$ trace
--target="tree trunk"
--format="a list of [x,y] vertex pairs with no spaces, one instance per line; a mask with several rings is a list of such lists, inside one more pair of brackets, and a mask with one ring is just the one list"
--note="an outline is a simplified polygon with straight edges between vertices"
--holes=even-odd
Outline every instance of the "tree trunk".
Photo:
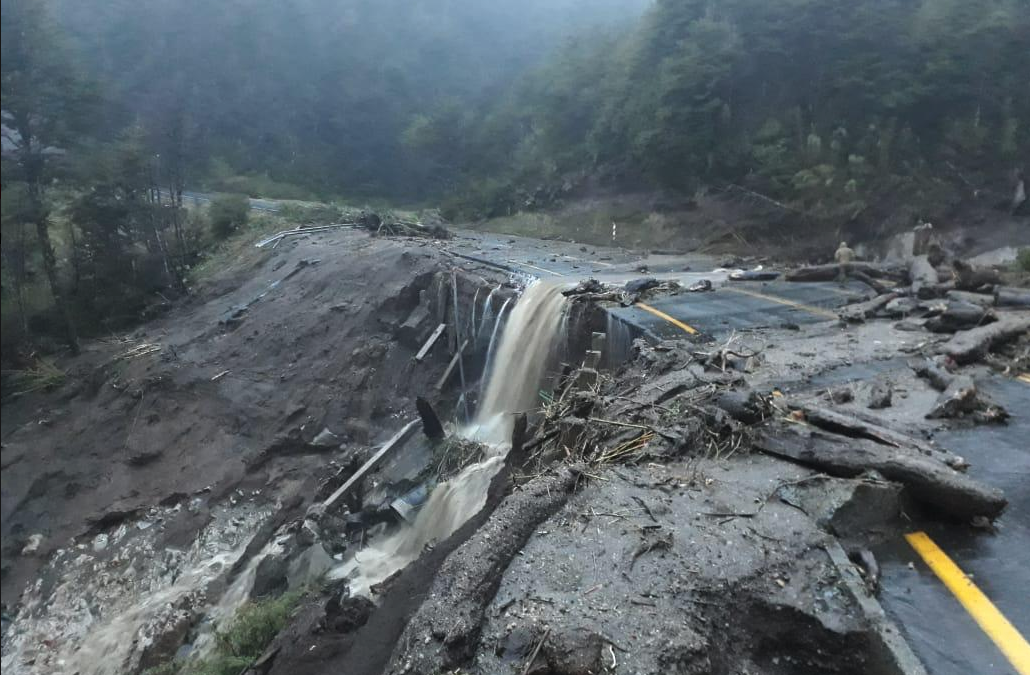
[[80,352],[77,332],[59,283],[56,256],[49,234],[48,213],[43,202],[42,187],[44,183],[44,161],[43,148],[34,136],[27,114],[15,117],[14,125],[20,135],[21,144],[18,150],[19,162],[24,172],[30,206],[46,275],[56,307],[65,324],[66,340],[71,351],[76,355]]
[[24,224],[20,220],[17,224],[17,243],[12,262],[14,268],[12,277],[13,279],[23,339],[28,339],[30,331],[27,312],[25,304],[24,290],[26,274],[26,240]]
[[833,475],[854,477],[868,470],[876,470],[889,480],[902,483],[915,498],[945,514],[964,519],[979,516],[993,518],[999,515],[1008,503],[1003,492],[956,471],[933,458],[878,444],[867,439],[847,438],[796,425],[781,425],[758,435],[754,443],[759,450],[825,471]]
[[[788,271],[783,275],[786,281],[808,282],[821,281],[835,281],[840,273],[840,264],[828,264],[803,267]],[[873,278],[889,278],[897,280],[907,279],[907,270],[900,266],[856,261],[849,264],[850,271],[853,275],[856,271]]]
[[875,315],[891,301],[900,296],[896,293],[887,293],[873,298],[870,300],[845,306],[838,311],[838,315],[844,322],[860,322]]
[[994,301],[997,306],[1002,307],[1016,307],[1025,308],[1030,307],[1030,289],[1013,287],[1007,287],[997,286],[994,292]]
[[938,351],[950,357],[958,363],[962,364],[975,361],[985,356],[992,346],[1015,338],[1030,330],[1030,312],[1011,312],[1000,314],[998,320],[992,323],[956,333],[949,341],[940,347]]
[[61,290],[57,272],[57,264],[55,251],[49,237],[49,226],[45,215],[39,214],[36,220],[36,230],[43,261],[44,268],[56,307],[61,315],[65,326],[67,343],[73,354],[77,355],[80,351],[77,332],[65,298]]

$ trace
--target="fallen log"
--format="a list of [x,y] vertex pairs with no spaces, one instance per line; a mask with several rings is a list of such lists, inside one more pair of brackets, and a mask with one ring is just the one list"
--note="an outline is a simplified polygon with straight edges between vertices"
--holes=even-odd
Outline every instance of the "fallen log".
[[803,411],[806,421],[810,424],[830,432],[853,438],[870,440],[879,444],[923,455],[934,459],[956,470],[968,469],[968,463],[961,457],[945,449],[933,446],[923,441],[865,419],[840,413],[823,407],[812,405],[792,406],[790,407]]
[[859,270],[849,269],[849,275],[850,277],[863,283],[870,287],[873,291],[879,295],[885,294],[890,292],[890,289],[877,281],[869,275]]
[[955,285],[953,281],[949,280],[939,283],[922,285],[918,290],[918,297],[924,300],[938,298],[944,298],[947,294],[955,289]]
[[[434,577],[425,600],[407,623],[395,646],[385,673],[392,675],[428,675],[452,671],[467,662],[475,653],[479,643],[485,612],[495,596],[505,570],[539,526],[561,508],[575,488],[580,475],[564,466],[553,473],[546,473],[531,480],[502,501],[488,499],[487,510],[500,501],[496,509],[475,533],[445,560]],[[508,485],[512,481],[507,471],[502,470],[491,484]]]
[[1026,334],[1030,329],[1030,312],[1012,312],[1000,315],[997,321],[989,324],[958,332],[948,341],[939,347],[939,353],[945,354],[960,364],[968,363],[982,358],[993,346]]
[[766,399],[753,390],[746,389],[744,390],[732,390],[726,391],[719,395],[714,404],[723,410],[733,418],[746,424],[755,424],[769,416],[770,407]]
[[838,311],[838,315],[842,321],[849,322],[861,322],[875,315],[891,301],[899,297],[897,293],[889,293],[877,296],[867,301],[845,306]]
[[903,318],[908,316],[917,310],[919,304],[916,299],[908,296],[900,296],[888,302],[883,311],[889,316],[896,318]]
[[432,333],[415,356],[414,359],[417,362],[422,362],[423,360],[435,344],[446,328],[446,323],[440,323]]
[[989,307],[995,304],[995,296],[988,294],[977,293],[958,290],[951,290],[946,293],[946,297],[950,300],[966,303],[979,305],[983,307]]
[[1001,283],[1000,273],[996,270],[988,268],[981,268],[975,267],[959,259],[955,259],[952,264],[953,274],[956,289],[967,291],[976,291],[987,286],[994,286]]
[[912,294],[917,297],[923,298],[930,297],[938,297],[935,295],[927,295],[939,284],[939,278],[936,270],[930,263],[926,255],[920,255],[912,258],[909,264],[909,275],[911,286]]
[[[788,281],[806,282],[833,281],[837,279],[840,273],[840,267],[837,263],[802,267],[784,273],[784,279]],[[907,270],[902,266],[863,262],[851,262],[848,269],[852,274],[858,272],[873,278],[903,281],[907,278]]]
[[914,360],[909,362],[909,367],[914,371],[916,375],[927,380],[933,388],[939,391],[944,391],[949,385],[955,376],[949,372],[942,366],[936,362],[927,358],[928,359]]
[[467,347],[469,340],[465,339],[456,351],[441,377],[436,383],[435,388],[438,392],[442,389],[453,372],[465,348]]
[[1000,307],[1030,307],[1030,289],[1014,287],[997,286],[994,291],[994,304]]
[[323,507],[327,509],[331,506],[349,491],[385,458],[388,453],[408,440],[415,431],[419,424],[419,420],[412,420],[393,436],[340,487],[323,502]]
[[805,426],[785,424],[757,435],[754,446],[761,451],[819,469],[836,476],[853,477],[870,470],[875,470],[888,479],[903,484],[916,499],[948,515],[965,519],[981,516],[993,519],[1004,510],[1007,500],[1001,490],[984,484],[952,469],[932,458],[885,446],[867,439],[845,438]]
[[946,332],[954,332],[967,329],[994,321],[994,314],[986,308],[978,304],[969,303],[958,301],[949,301],[942,312],[928,320],[925,325],[928,330],[939,333]]

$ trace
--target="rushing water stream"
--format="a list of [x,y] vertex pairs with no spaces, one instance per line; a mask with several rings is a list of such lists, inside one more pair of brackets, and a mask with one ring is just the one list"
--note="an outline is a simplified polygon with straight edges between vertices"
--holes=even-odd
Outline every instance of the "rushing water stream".
[[[82,544],[58,552],[47,572],[49,583],[38,582],[25,596],[25,609],[4,640],[3,670],[30,675],[118,675],[139,670],[144,651],[167,631],[188,622],[198,609],[208,618],[193,645],[193,654],[202,655],[214,644],[213,627],[231,618],[248,597],[260,561],[265,555],[279,550],[280,542],[273,541],[244,565],[223,593],[210,593],[231,567],[241,564],[250,540],[272,510],[249,499],[237,505],[212,507],[210,522],[187,550],[159,549],[158,524],[172,519],[181,507],[156,508],[146,517],[98,537],[92,550]],[[493,314],[494,288],[483,302],[478,334],[485,338],[487,329],[491,329],[487,368],[477,416],[461,433],[487,445],[486,457],[437,486],[413,523],[384,536],[332,571],[331,577],[348,579],[353,593],[368,595],[372,587],[418,557],[428,543],[445,539],[483,507],[490,482],[502,465],[510,443],[513,413],[537,407],[537,392],[563,336],[567,304],[561,286],[538,281],[530,284],[517,302],[510,298]]]
[[565,326],[567,299],[560,293],[565,286],[536,280],[529,285],[510,313],[502,328],[505,306],[498,312],[488,356],[485,386],[474,421],[462,432],[468,437],[482,442],[490,448],[484,459],[467,467],[454,477],[438,485],[412,524],[401,529],[362,550],[331,573],[333,578],[349,578],[352,593],[368,595],[372,586],[382,581],[417,558],[427,544],[446,538],[484,506],[491,480],[500,468],[509,448],[514,413],[536,408],[538,390]]

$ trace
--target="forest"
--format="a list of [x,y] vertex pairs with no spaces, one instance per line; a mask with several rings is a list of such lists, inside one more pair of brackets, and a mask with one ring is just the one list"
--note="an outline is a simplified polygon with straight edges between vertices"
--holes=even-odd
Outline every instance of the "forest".
[[686,201],[706,191],[735,186],[831,223],[854,219],[879,204],[941,200],[984,185],[1011,186],[1030,155],[1030,16],[1024,0],[859,0],[527,0],[517,3],[473,0],[229,1],[211,4],[190,0],[7,0],[2,4],[3,228],[3,358],[6,364],[62,343],[75,350],[79,334],[104,335],[145,317],[152,307],[188,293],[191,273],[209,250],[247,221],[246,201],[228,196],[204,213],[187,207],[181,194],[186,190],[287,199],[441,208],[455,222],[556,206],[578,194],[658,191]]

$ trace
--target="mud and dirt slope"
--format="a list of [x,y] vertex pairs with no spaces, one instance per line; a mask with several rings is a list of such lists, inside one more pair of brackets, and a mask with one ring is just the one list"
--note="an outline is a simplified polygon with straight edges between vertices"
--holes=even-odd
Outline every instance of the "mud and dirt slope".
[[[427,319],[405,334],[400,328],[437,272],[449,264],[426,241],[373,238],[362,232],[341,230],[313,237],[295,238],[270,251],[256,253],[253,264],[219,273],[209,291],[134,333],[89,345],[83,357],[64,364],[69,376],[60,390],[10,401],[3,407],[3,598],[9,607],[49,554],[79,535],[106,530],[138,511],[210,488],[214,496],[273,485],[268,497],[288,498],[293,493],[310,491],[319,476],[307,468],[326,464],[324,453],[342,444],[356,448],[396,429],[398,410],[414,411],[413,398],[438,376],[448,357],[441,348],[423,365],[411,360]],[[183,515],[168,527],[169,537],[188,543],[209,515]],[[328,448],[308,444],[324,428],[338,436]]]

